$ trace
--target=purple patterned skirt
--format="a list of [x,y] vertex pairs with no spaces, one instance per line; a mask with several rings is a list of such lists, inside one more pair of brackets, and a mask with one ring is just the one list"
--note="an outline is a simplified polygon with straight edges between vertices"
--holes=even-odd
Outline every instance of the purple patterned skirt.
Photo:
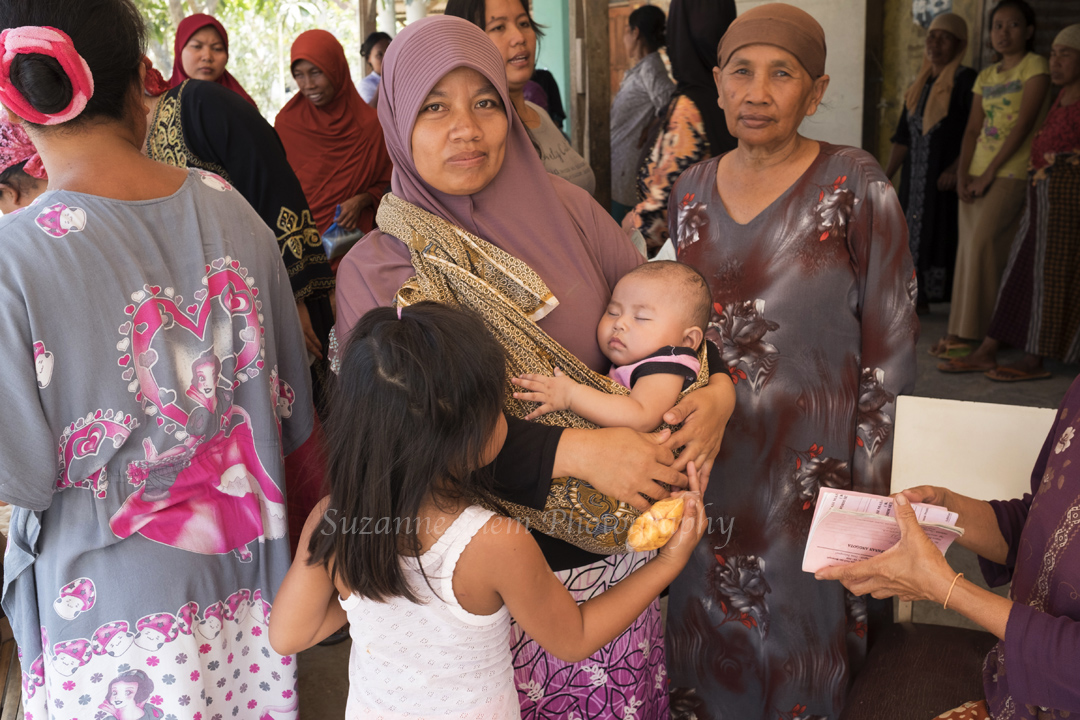
[[[667,681],[663,633],[658,600],[654,600],[642,615],[620,636],[586,660],[573,664],[559,660],[545,651],[514,622],[510,628],[515,677],[523,720],[596,720],[616,718],[623,720],[654,720],[668,716]],[[602,593],[653,557],[655,552],[614,555],[591,565],[555,573],[579,604]]]

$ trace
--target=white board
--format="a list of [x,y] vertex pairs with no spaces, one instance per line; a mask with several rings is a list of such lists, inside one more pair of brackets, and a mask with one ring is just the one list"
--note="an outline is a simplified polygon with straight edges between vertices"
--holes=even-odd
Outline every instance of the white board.
[[892,492],[923,484],[945,487],[964,495],[984,500],[1017,498],[1030,491],[1030,475],[1058,411],[1052,409],[906,396],[901,396],[897,403],[892,476]]

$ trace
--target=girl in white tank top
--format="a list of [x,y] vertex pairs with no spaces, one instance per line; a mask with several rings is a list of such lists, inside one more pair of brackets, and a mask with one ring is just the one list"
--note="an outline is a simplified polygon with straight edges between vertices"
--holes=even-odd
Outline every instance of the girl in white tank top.
[[[579,606],[551,571],[529,532],[514,520],[474,504],[474,499],[499,508],[491,473],[482,470],[494,460],[505,440],[503,351],[474,313],[423,301],[400,310],[377,308],[360,319],[346,344],[326,426],[330,493],[309,516],[292,566],[275,600],[270,621],[270,641],[275,650],[286,655],[311,647],[348,622],[352,638],[347,718],[463,718],[493,720],[520,717],[510,652],[510,615],[550,653],[572,663],[586,658],[622,633],[684,566],[707,525],[698,492],[688,494],[684,520],[677,534],[654,558],[613,589]],[[702,490],[692,463],[688,469],[692,491]]]

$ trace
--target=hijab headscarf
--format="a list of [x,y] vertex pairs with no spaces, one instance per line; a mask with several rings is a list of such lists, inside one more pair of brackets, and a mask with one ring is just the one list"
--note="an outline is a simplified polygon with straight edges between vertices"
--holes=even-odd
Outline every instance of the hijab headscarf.
[[[207,14],[194,14],[186,18],[179,24],[174,44],[174,58],[173,71],[169,85],[174,88],[189,78],[183,67],[182,58],[182,51],[192,36],[204,28],[209,26],[214,28],[222,38],[227,54],[229,44],[228,35],[224,27],[218,20]],[[257,107],[256,103],[246,92],[242,86],[226,69],[220,77],[214,81],[237,93],[253,106]]]
[[362,212],[359,226],[366,232],[373,228],[375,208],[389,183],[391,168],[377,114],[361,97],[352,81],[350,69],[342,46],[332,34],[324,30],[311,30],[301,34],[292,45],[290,65],[304,59],[313,64],[327,76],[334,88],[334,96],[328,105],[317,107],[301,93],[297,92],[282,109],[276,118],[275,127],[286,149],[288,160],[301,183],[320,232],[324,232],[333,223],[336,206],[351,197],[364,192],[372,194],[376,203]]
[[[956,72],[960,65],[967,45],[968,34],[966,21],[959,15],[952,13],[944,13],[936,16],[931,23],[928,30],[940,30],[948,32],[958,39],[959,43],[955,57],[943,68],[932,86],[923,111],[922,134],[925,135],[947,116]],[[904,99],[909,114],[916,112],[920,97],[932,73],[932,65],[928,56],[924,53],[922,66],[916,79],[908,89]]]
[[1062,45],[1076,50],[1080,50],[1080,24],[1073,24],[1060,31],[1053,41],[1052,45]]
[[[448,16],[432,16],[409,24],[394,40],[385,56],[378,113],[393,164],[393,194],[486,240],[523,261],[539,274],[561,304],[538,323],[554,338],[591,367],[605,372],[609,364],[597,347],[595,327],[619,276],[643,260],[617,225],[582,189],[547,173],[515,111],[507,111],[508,129],[503,165],[494,179],[480,191],[470,196],[451,196],[428,185],[419,175],[411,154],[411,137],[418,113],[430,90],[450,71],[462,67],[472,68],[489,80],[499,93],[504,108],[511,109],[503,58],[485,32],[464,19]],[[359,316],[374,306],[389,304],[402,283],[414,274],[404,242],[376,230],[356,245],[344,259],[338,275],[338,336],[341,341]]]
[[672,73],[677,84],[676,95],[686,95],[693,101],[702,116],[713,157],[734,148],[737,143],[728,131],[723,111],[718,107],[718,93],[712,72],[717,63],[717,52],[720,41],[737,14],[735,0],[672,0],[667,19],[667,52],[671,63]]
[[732,22],[722,39],[718,50],[719,67],[725,67],[734,53],[740,48],[756,44],[774,45],[787,51],[795,57],[812,78],[817,79],[825,74],[827,50],[824,31],[818,22],[808,13],[789,4],[778,2],[754,7]]

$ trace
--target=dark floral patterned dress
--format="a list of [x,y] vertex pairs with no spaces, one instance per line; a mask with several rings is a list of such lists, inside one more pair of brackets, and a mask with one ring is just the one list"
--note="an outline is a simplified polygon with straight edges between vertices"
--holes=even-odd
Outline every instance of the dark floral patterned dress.
[[836,582],[820,582],[800,567],[818,490],[825,485],[883,494],[889,490],[895,396],[912,390],[915,374],[915,284],[904,216],[894,191],[874,159],[860,149],[822,144],[819,156],[799,180],[756,218],[743,226],[730,219],[714,187],[719,157],[693,166],[676,183],[669,206],[670,236],[676,240],[679,259],[703,271],[710,283],[715,304],[708,334],[719,346],[737,392],[737,404],[713,470],[706,498],[711,527],[670,593],[667,642],[673,719],[803,720],[839,717],[849,683],[849,666],[865,653],[866,605]]

